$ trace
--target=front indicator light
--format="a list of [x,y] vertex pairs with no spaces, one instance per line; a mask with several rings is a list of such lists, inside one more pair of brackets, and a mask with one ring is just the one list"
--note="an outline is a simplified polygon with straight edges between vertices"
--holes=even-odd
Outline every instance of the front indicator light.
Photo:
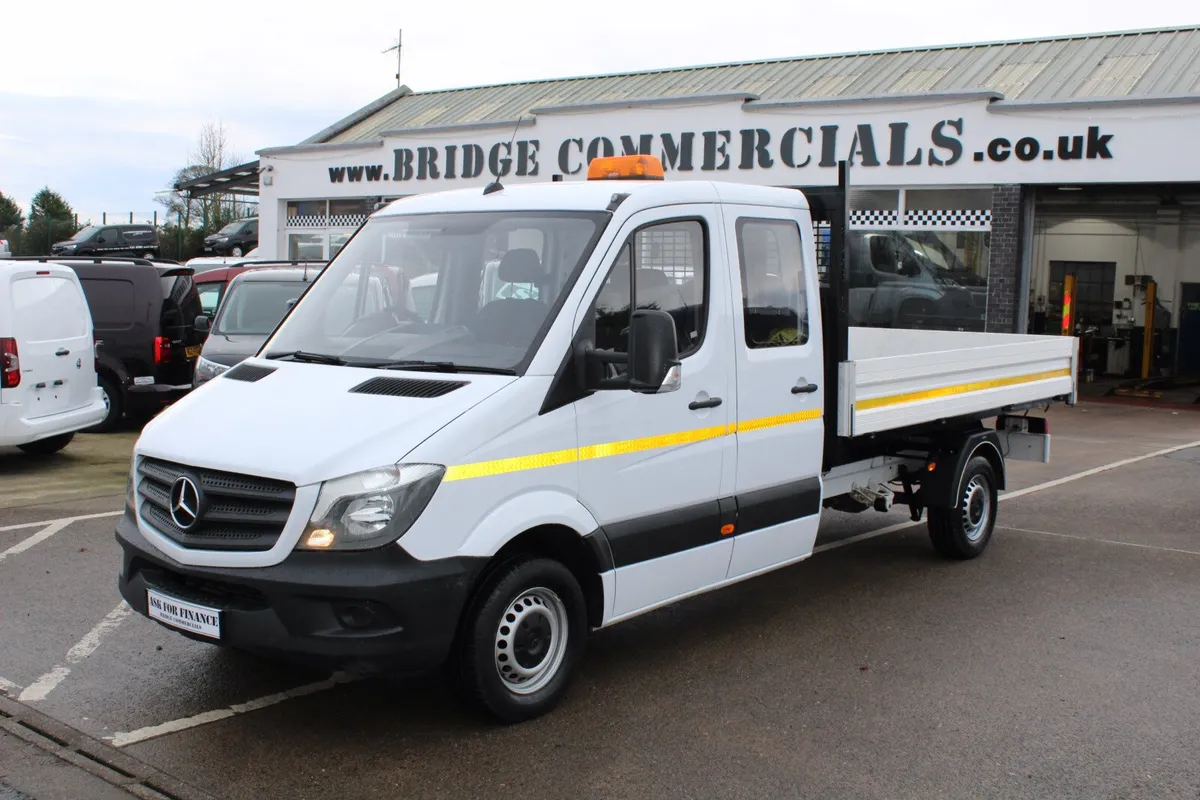
[[333,545],[335,541],[335,536],[333,532],[327,529],[319,528],[311,531],[307,536],[303,545],[308,549],[327,549]]

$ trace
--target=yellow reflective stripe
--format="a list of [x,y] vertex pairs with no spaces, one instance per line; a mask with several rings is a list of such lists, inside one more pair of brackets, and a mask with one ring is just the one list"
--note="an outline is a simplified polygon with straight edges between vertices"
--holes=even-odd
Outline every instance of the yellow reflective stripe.
[[746,432],[759,430],[818,419],[821,415],[819,408],[804,411],[762,418],[740,422],[735,426],[737,432]]
[[552,452],[507,458],[448,467],[443,480],[450,481],[482,477],[553,466],[575,462],[578,458],[578,449],[573,448]]
[[818,419],[822,415],[819,409],[761,418],[737,423],[588,446],[532,455],[513,457],[448,467],[443,481],[452,481],[483,477],[573,463],[580,461],[623,455],[710,440],[737,433],[759,430]]
[[579,448],[579,459],[583,460],[635,453],[648,450],[694,443],[724,436],[727,432],[727,425],[706,428],[596,445],[586,446]]
[[1070,377],[1070,368],[1058,370],[968,383],[921,391],[860,400],[855,405],[857,410],[861,411],[972,392],[1004,387],[1062,377]]

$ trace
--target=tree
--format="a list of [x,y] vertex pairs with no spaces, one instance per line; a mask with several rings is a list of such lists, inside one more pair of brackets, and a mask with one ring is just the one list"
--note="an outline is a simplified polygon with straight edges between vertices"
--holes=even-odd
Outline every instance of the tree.
[[0,238],[8,240],[10,244],[10,248],[13,253],[18,252],[21,234],[25,221],[24,214],[17,203],[0,192]]
[[[191,200],[173,191],[156,199],[166,208],[172,221],[182,220],[184,229],[189,229],[198,224],[204,232],[218,230],[229,222],[241,217],[236,196],[227,194],[213,194]],[[203,125],[195,148],[188,154],[189,164],[175,174],[171,186],[238,165],[243,161],[241,155],[233,151],[224,122],[208,122]]]
[[45,186],[35,194],[31,202],[29,215],[21,246],[23,253],[29,255],[48,255],[52,243],[70,238],[77,230],[74,211],[62,196]]

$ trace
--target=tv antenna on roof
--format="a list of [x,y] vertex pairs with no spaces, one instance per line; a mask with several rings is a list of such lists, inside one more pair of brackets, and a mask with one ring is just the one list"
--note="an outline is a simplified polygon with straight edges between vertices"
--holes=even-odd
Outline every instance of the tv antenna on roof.
[[400,29],[396,44],[383,51],[385,54],[394,50],[397,54],[397,69],[396,74],[397,88],[401,87],[401,62],[402,40],[402,29]]

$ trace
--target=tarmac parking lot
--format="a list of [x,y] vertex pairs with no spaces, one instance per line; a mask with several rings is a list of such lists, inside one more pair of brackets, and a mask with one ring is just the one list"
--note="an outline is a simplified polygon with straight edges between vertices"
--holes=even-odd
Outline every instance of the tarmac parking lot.
[[[136,432],[79,437],[60,457],[38,460],[0,448],[0,694],[0,720],[43,715],[83,738],[160,772],[159,797],[447,797],[1196,798],[1200,796],[1200,535],[1193,503],[1200,487],[1200,414],[1196,413],[1087,403],[1051,412],[1053,451],[1050,465],[1012,462],[995,539],[984,557],[963,564],[941,561],[906,513],[827,516],[812,560],[642,617],[595,635],[575,687],[556,713],[523,725],[501,728],[462,709],[437,678],[398,680],[338,675],[281,665],[186,639],[128,611],[115,587],[120,558],[113,534]],[[0,785],[20,792],[20,741],[0,736]],[[160,775],[178,780],[167,793]]]

